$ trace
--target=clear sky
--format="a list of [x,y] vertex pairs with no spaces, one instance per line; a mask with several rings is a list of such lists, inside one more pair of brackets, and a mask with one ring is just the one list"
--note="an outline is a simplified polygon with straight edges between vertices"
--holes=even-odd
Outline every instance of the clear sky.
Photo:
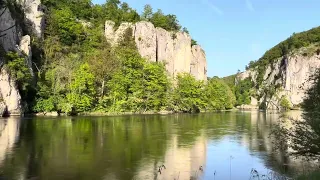
[[[178,17],[180,24],[188,29],[192,37],[202,46],[206,53],[208,65],[208,77],[217,76],[222,77],[236,73],[238,69],[243,70],[249,61],[257,59],[263,55],[265,51],[269,49],[295,32],[299,32],[307,30],[320,25],[320,0],[122,0],[141,13],[145,4],[150,4],[154,10],[161,9],[167,14],[174,14]],[[104,3],[106,0],[93,0],[94,3]]]

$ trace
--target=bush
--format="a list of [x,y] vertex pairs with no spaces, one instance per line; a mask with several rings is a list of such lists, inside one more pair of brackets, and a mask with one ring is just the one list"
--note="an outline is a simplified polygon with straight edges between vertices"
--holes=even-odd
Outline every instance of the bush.
[[291,104],[286,96],[282,96],[280,100],[280,105],[283,110],[287,110],[291,109]]

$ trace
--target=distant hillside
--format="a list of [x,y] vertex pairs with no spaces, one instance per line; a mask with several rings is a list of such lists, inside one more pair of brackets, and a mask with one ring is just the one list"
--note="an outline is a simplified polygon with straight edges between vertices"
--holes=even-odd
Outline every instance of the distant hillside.
[[274,63],[277,59],[286,56],[296,50],[301,48],[311,46],[309,45],[314,45],[308,52],[304,52],[304,56],[312,55],[315,52],[320,53],[320,48],[319,44],[320,40],[320,27],[316,27],[311,29],[310,30],[298,33],[295,33],[290,37],[284,41],[281,42],[266,52],[260,59],[256,61],[252,61],[248,64],[247,69],[257,68],[258,70],[258,79],[257,77],[258,84],[262,84],[261,83],[263,79],[263,75],[266,69],[267,65]]
[[292,36],[281,42],[269,50],[260,58],[256,61],[251,61],[246,68],[247,71],[223,78],[227,84],[235,84],[234,90],[237,100],[237,105],[247,104],[247,107],[254,107],[258,106],[263,109],[277,109],[299,107],[304,97],[306,92],[312,84],[309,80],[310,75],[314,74],[319,67],[320,69],[320,26],[300,33],[294,33]]

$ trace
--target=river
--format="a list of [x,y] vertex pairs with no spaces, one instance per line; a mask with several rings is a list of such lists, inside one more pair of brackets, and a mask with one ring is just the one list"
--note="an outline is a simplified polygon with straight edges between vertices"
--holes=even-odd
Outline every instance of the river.
[[[250,179],[251,170],[255,169],[260,175],[278,174],[290,177],[303,167],[302,163],[293,159],[278,151],[273,150],[274,145],[270,133],[272,126],[278,122],[280,116],[274,113],[254,112],[223,112],[219,113],[184,114],[162,115],[142,115],[110,117],[46,117],[22,118],[14,117],[6,119],[0,119],[0,179],[46,179],[50,180],[65,179],[91,179],[95,180],[104,179],[110,180],[151,179],[172,180],[176,179],[183,180],[198,179],[207,180]],[[160,174],[158,166],[162,166]]]

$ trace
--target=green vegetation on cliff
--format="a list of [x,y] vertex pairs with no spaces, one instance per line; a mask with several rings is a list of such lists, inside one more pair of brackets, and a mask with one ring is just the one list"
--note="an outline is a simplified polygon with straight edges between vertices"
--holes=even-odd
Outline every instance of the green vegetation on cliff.
[[257,80],[257,84],[258,88],[262,83],[264,75],[268,65],[272,64],[273,63],[280,58],[286,58],[287,55],[298,49],[310,46],[311,45],[315,45],[315,47],[310,51],[309,52],[310,54],[306,53],[302,54],[305,56],[316,53],[320,54],[320,27],[315,27],[317,28],[310,29],[310,30],[299,33],[293,33],[293,35],[284,41],[281,42],[266,52],[260,59],[256,61],[252,61],[248,64],[247,69],[249,69],[256,68],[258,72]]
[[[292,54],[299,54],[303,56],[308,57],[316,54],[320,54],[320,27],[317,27],[300,33],[295,33],[287,39],[281,42],[269,50],[265,52],[263,56],[256,61],[252,61],[246,66],[246,70],[251,70],[251,72],[256,73],[254,78],[255,78],[253,83],[251,79],[237,80],[237,74],[223,78],[223,79],[233,90],[235,94],[237,101],[236,105],[246,104],[250,104],[250,95],[256,98],[262,102],[260,108],[266,108],[264,103],[267,99],[271,99],[275,96],[277,96],[277,92],[279,92],[281,85],[275,82],[281,77],[281,74],[276,74],[274,77],[275,80],[267,85],[264,82],[264,77],[271,75],[266,74],[266,69],[276,62],[281,61],[281,66],[285,68],[285,60]],[[288,109],[292,108],[288,100],[284,97],[275,97],[279,102],[279,106],[283,109]],[[274,66],[270,69],[273,70]]]
[[[81,112],[142,112],[151,111],[155,112],[163,110],[185,112],[196,112],[208,110],[214,110],[229,109],[233,107],[235,99],[228,85],[217,79],[213,79],[208,82],[199,81],[189,74],[179,74],[174,81],[165,71],[165,64],[152,62],[142,58],[138,51],[132,35],[132,30],[128,29],[123,35],[122,39],[116,47],[112,47],[104,36],[104,22],[111,19],[118,26],[123,22],[134,22],[145,20],[152,22],[156,27],[160,27],[170,31],[182,31],[189,33],[186,27],[182,29],[175,15],[164,15],[160,9],[155,13],[149,5],[145,6],[144,12],[140,15],[126,3],[122,3],[118,0],[108,0],[105,4],[95,5],[89,0],[79,0],[75,1],[63,0],[42,0],[42,4],[46,6],[46,27],[43,39],[32,38],[33,53],[34,71],[36,77],[32,78],[25,59],[14,53],[8,53],[6,65],[10,71],[11,75],[16,79],[23,99],[28,105],[28,111],[44,113],[54,111],[70,114]],[[193,39],[192,44],[197,44]]]

